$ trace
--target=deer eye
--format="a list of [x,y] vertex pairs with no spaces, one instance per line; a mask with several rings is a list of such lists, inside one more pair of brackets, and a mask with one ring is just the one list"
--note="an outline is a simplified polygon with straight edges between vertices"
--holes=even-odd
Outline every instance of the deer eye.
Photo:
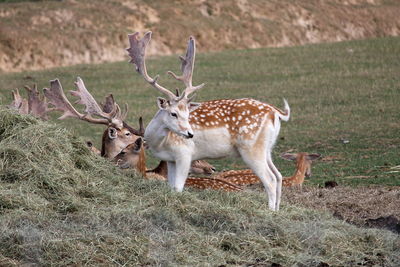
[[171,116],[177,118],[177,116],[178,118],[177,113],[171,112]]
[[126,132],[125,134],[126,136],[130,136],[132,134],[130,132]]
[[125,155],[127,153],[123,151],[122,152],[121,150],[120,155]]

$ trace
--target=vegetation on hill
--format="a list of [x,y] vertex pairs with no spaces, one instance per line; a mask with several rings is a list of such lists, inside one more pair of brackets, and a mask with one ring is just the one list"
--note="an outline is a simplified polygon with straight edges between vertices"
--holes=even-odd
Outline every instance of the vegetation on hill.
[[276,1],[254,0],[193,1],[189,0],[159,1],[129,0],[105,0],[101,1],[66,0],[62,1],[6,1],[0,4],[0,71],[10,71],[33,70],[78,64],[121,60],[125,58],[125,53],[122,48],[127,46],[126,35],[137,31],[141,32],[152,30],[156,39],[150,48],[150,54],[168,54],[182,52],[186,45],[181,41],[191,34],[197,38],[201,52],[235,49],[294,45],[400,35],[400,6],[397,0],[327,0],[323,1],[313,0],[302,1],[284,0]]

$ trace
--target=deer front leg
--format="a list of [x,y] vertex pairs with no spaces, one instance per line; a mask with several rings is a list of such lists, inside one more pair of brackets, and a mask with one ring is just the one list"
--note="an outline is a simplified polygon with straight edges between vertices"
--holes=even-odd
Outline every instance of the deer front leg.
[[174,188],[175,183],[176,171],[176,166],[175,162],[167,162],[167,164],[168,170],[167,168],[168,174],[168,183],[171,188]]
[[178,192],[182,192],[187,178],[188,176],[191,164],[191,158],[189,157],[183,157],[176,161],[176,170],[175,183],[173,189]]

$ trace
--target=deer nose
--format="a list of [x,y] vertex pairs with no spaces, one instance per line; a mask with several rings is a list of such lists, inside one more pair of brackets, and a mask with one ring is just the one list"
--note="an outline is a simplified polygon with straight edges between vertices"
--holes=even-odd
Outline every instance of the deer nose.
[[188,135],[187,133],[188,138],[193,138],[194,135],[192,133],[188,132]]

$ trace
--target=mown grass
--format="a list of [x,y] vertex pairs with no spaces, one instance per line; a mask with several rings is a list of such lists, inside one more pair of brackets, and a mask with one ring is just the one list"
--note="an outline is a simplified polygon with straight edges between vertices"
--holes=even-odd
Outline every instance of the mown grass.
[[397,266],[400,262],[400,237],[388,231],[358,228],[336,219],[328,214],[284,204],[280,212],[268,211],[265,194],[255,192],[227,193],[222,192],[188,190],[182,193],[174,193],[162,181],[148,181],[129,173],[124,173],[105,160],[91,154],[82,141],[67,130],[53,123],[41,122],[27,116],[22,116],[1,108],[0,118],[0,266],[38,265],[43,266],[86,265],[91,266],[125,265],[130,266],[146,265],[155,266],[248,266],[277,263],[286,266],[294,265],[315,266],[328,265],[341,266],[368,265]]
[[[293,164],[279,159],[279,154],[289,150],[322,153],[325,159],[313,165],[314,178],[310,182],[314,184],[321,184],[327,180],[335,180],[343,184],[369,184],[400,185],[400,174],[394,168],[400,164],[400,109],[398,103],[400,99],[400,38],[384,38],[373,40],[302,46],[298,47],[276,48],[234,51],[210,54],[198,54],[194,78],[195,84],[206,82],[206,86],[197,96],[198,102],[210,99],[251,97],[282,107],[282,98],[287,98],[292,110],[291,121],[282,125],[280,138],[274,151],[275,163],[285,176],[290,176],[293,171]],[[3,74],[0,78],[0,94],[3,104],[10,103],[10,89],[37,82],[39,87],[47,87],[49,79],[60,78],[66,91],[72,89],[76,76],[81,76],[89,89],[99,100],[111,91],[119,103],[128,102],[131,111],[128,118],[129,124],[136,125],[139,115],[148,123],[157,110],[155,99],[158,93],[139,76],[127,62],[99,65],[80,65],[75,67],[54,69],[44,71]],[[150,75],[161,74],[160,83],[172,89],[182,86],[165,74],[168,69],[178,70],[178,59],[174,56],[150,59],[148,63]],[[74,120],[69,120],[61,123],[77,135],[93,140],[99,145],[103,129],[99,126],[94,126]],[[240,160],[222,160],[213,162],[219,170],[245,167]],[[155,165],[154,159],[148,164]],[[201,46],[197,49],[201,52]]]

